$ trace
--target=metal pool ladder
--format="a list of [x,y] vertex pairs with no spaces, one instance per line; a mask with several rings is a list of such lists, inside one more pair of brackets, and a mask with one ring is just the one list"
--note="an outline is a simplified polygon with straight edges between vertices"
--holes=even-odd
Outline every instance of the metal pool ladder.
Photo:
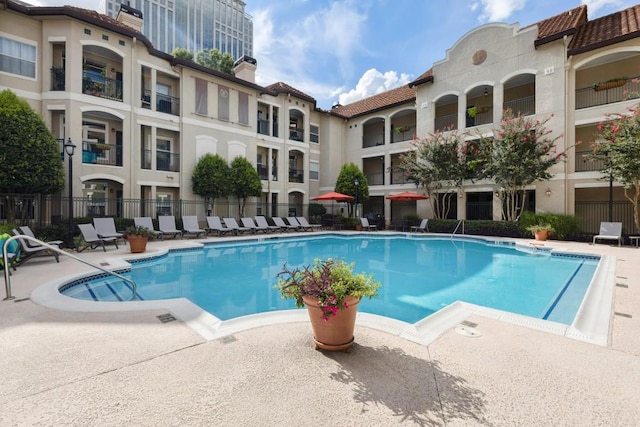
[[101,266],[90,261],[83,259],[68,252],[62,250],[55,246],[46,243],[30,236],[24,235],[20,235],[18,236],[12,236],[5,241],[2,249],[2,253],[4,265],[5,290],[6,296],[3,300],[11,300],[15,298],[12,294],[11,286],[10,271],[8,263],[8,258],[7,249],[10,242],[18,239],[27,240],[47,248],[62,255],[64,255],[97,269],[105,273],[116,277],[130,284],[131,285],[132,293],[130,300],[134,300],[137,293],[137,286],[135,281],[112,271],[108,270]]
[[453,232],[451,235],[451,239],[453,239],[454,236],[460,227],[461,225],[462,227],[462,233],[460,234],[464,234],[464,219],[462,219],[458,221],[458,223]]

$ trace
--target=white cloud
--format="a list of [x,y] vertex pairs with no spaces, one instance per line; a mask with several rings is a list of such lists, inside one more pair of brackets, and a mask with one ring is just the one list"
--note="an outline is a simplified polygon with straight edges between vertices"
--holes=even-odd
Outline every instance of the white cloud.
[[618,7],[622,6],[622,2],[619,0],[581,0],[581,4],[587,5],[588,12],[590,17],[596,14],[600,9],[608,7],[614,7],[618,8]]
[[410,75],[403,73],[399,75],[396,71],[389,71],[382,73],[374,68],[366,71],[362,76],[354,89],[339,94],[339,103],[343,105],[348,104],[373,95],[407,84],[412,80]]
[[526,0],[481,0],[472,4],[471,9],[472,11],[476,11],[480,6],[481,10],[481,13],[478,18],[479,21],[484,23],[489,22],[504,22],[515,12],[524,8],[526,4]]

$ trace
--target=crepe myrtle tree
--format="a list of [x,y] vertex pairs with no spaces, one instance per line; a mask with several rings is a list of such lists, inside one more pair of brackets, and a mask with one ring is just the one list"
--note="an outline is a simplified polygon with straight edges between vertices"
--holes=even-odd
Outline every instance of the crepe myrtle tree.
[[230,169],[225,159],[217,154],[206,154],[197,161],[192,177],[192,191],[203,198],[209,215],[211,212],[211,206],[215,203],[215,199],[229,196],[231,192],[230,183]]
[[240,217],[244,217],[244,210],[247,198],[252,197],[258,197],[262,196],[262,186],[260,178],[256,169],[245,157],[237,157],[231,162],[230,169],[230,182],[231,194],[237,198]]
[[[365,175],[355,163],[347,163],[342,166],[336,182],[335,189],[336,192],[354,197],[354,199],[348,201],[348,216],[352,218],[355,214],[355,203],[361,203],[369,199],[369,192],[368,183]],[[356,188],[356,181],[358,182],[357,189]]]
[[633,205],[635,231],[640,231],[640,214],[639,210],[640,196],[640,104],[628,109],[628,114],[608,114],[606,120],[597,125],[598,131],[595,136],[596,140],[592,144],[594,158],[602,161],[604,166],[601,172],[616,181],[624,185],[624,195]]
[[[64,186],[64,177],[63,164],[61,160],[61,145],[54,137],[38,114],[30,107],[28,103],[9,90],[0,91],[0,159],[2,166],[0,170],[0,192],[7,194],[51,194],[62,190]],[[10,196],[5,202],[6,219],[11,222],[15,221],[19,202]]]
[[435,218],[447,218],[450,208],[452,199],[463,186],[463,181],[469,176],[469,166],[466,161],[466,145],[461,134],[454,130],[448,129],[443,132],[439,131],[429,134],[423,138],[415,138],[412,142],[412,150],[400,156],[399,170],[403,171],[406,175],[406,180],[413,183],[418,187],[423,188],[429,200]]
[[553,118],[553,114],[541,120],[515,114],[508,108],[504,113],[498,128],[494,130],[493,137],[479,136],[479,151],[475,166],[479,178],[485,178],[494,182],[502,207],[503,219],[509,221],[517,221],[522,213],[526,196],[525,187],[536,181],[549,180],[553,175],[547,170],[567,157],[565,152],[557,152],[556,143],[561,136],[551,137],[552,131],[547,129],[546,124]]

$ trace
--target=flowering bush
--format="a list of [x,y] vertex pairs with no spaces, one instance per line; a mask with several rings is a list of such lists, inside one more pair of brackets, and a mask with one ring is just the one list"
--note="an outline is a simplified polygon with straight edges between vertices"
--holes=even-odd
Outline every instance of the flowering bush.
[[377,296],[377,291],[380,285],[371,275],[359,274],[354,274],[353,269],[355,264],[329,258],[325,260],[316,259],[313,264],[291,270],[284,263],[283,270],[276,276],[280,279],[275,287],[280,290],[282,296],[286,299],[290,298],[295,299],[297,307],[304,307],[303,296],[316,298],[321,309],[322,317],[325,321],[336,315],[338,311],[348,307],[344,299],[347,295],[359,298]]

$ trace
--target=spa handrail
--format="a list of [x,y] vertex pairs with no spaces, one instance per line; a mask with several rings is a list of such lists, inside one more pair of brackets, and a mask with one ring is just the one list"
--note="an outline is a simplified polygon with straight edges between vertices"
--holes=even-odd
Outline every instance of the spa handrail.
[[454,230],[451,236],[452,239],[453,237],[456,233],[462,224],[462,234],[464,234],[464,219],[460,219],[462,220],[459,220],[457,225]]
[[6,297],[2,300],[10,300],[16,298],[12,295],[10,274],[8,262],[7,248],[9,243],[14,240],[20,239],[30,241],[39,245],[41,245],[53,251],[71,258],[116,277],[130,284],[132,291],[132,296],[130,300],[134,300],[137,293],[137,286],[134,280],[130,279],[112,271],[108,270],[101,266],[90,261],[84,259],[62,250],[55,246],[46,243],[30,236],[24,235],[19,235],[17,236],[12,236],[5,241],[2,248],[2,253],[4,265],[5,289]]

